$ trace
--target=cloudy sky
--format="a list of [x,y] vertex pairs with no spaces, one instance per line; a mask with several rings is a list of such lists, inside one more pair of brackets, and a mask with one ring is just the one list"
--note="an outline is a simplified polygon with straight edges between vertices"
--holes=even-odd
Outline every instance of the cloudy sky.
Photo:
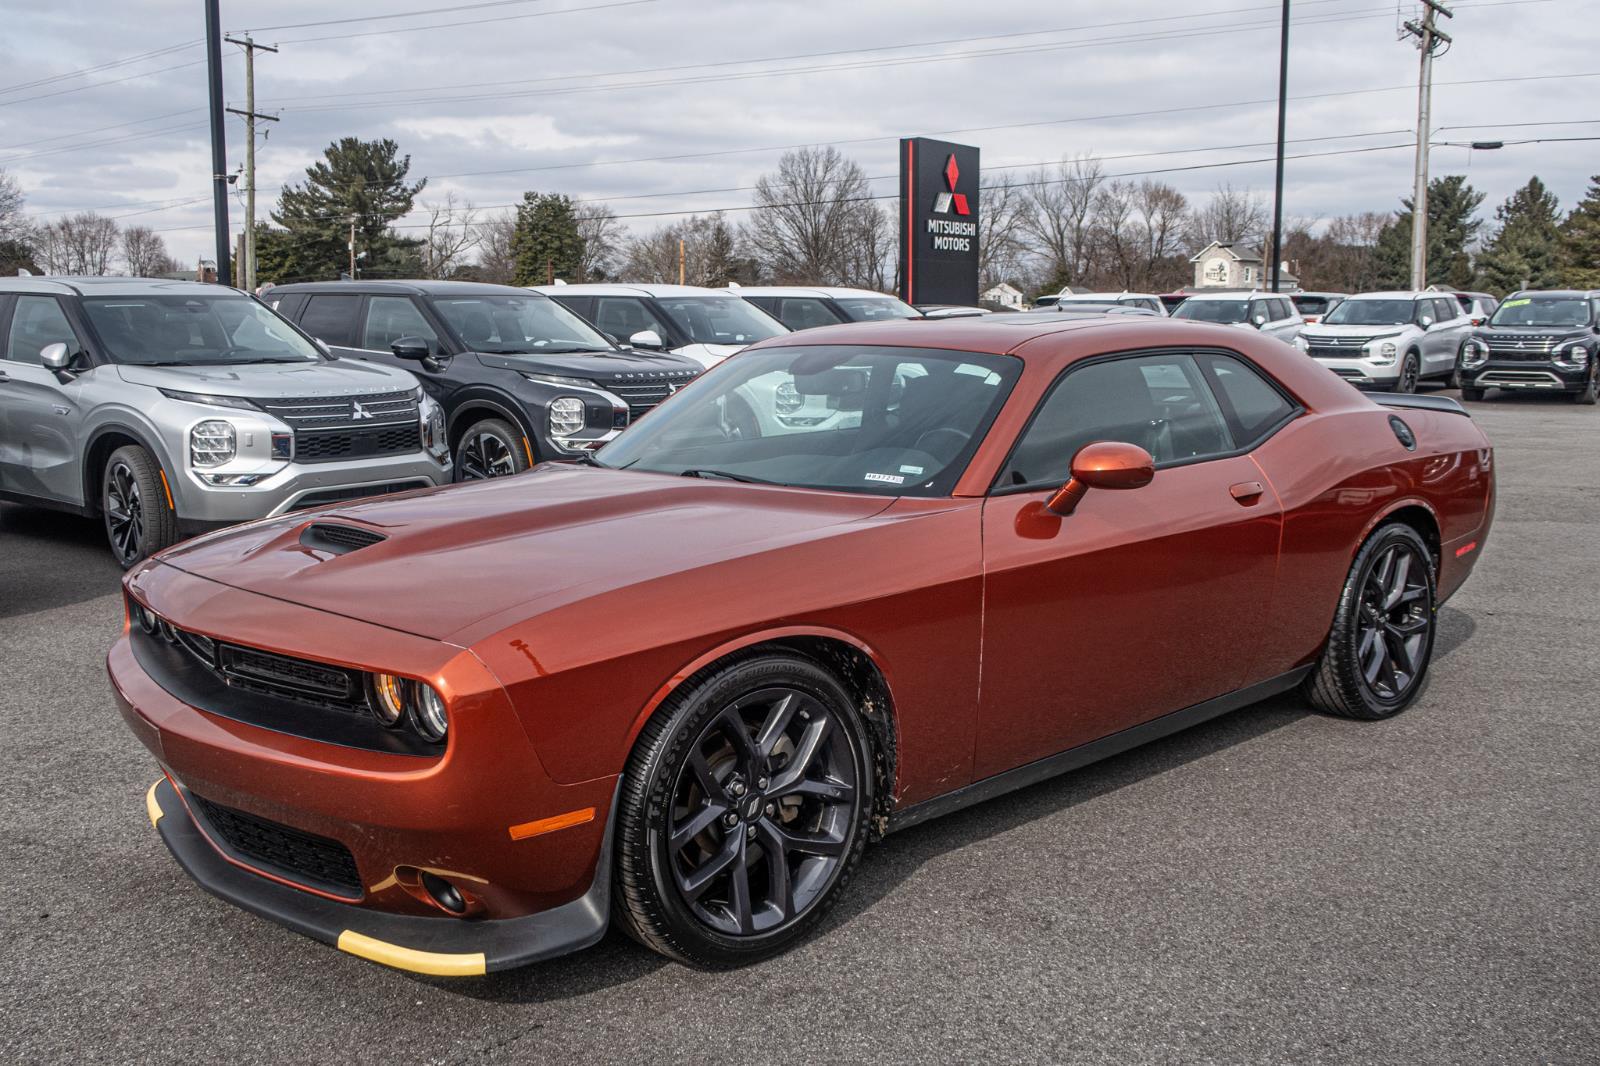
[[[892,192],[897,136],[939,135],[981,147],[985,170],[1038,163],[1089,150],[1103,157],[1108,174],[1155,173],[1197,198],[1224,181],[1271,191],[1273,153],[1279,7],[1263,0],[988,3],[894,0],[468,0],[377,0],[341,5],[299,0],[254,5],[223,0],[224,28],[282,48],[257,57],[257,108],[282,115],[258,150],[262,214],[334,137],[393,137],[428,181],[424,203],[452,192],[483,207],[509,206],[528,188],[604,200],[638,232],[686,212],[746,206],[749,186],[790,145],[834,142]],[[0,166],[18,179],[38,220],[89,208],[158,230],[181,261],[211,255],[203,6],[198,0],[62,1],[9,8],[0,33]],[[1293,0],[1286,214],[1309,219],[1394,206],[1410,190],[1412,155],[1406,145],[1414,123],[1417,52],[1396,35],[1415,6],[1363,0]],[[1435,141],[1600,137],[1600,35],[1592,0],[1460,0],[1448,27],[1457,43],[1436,65]],[[1496,152],[1435,148],[1434,174],[1466,173],[1492,206],[1537,172],[1569,207],[1600,168],[1600,140],[1514,144]],[[227,104],[244,105],[244,64],[237,48],[224,46]],[[229,117],[229,169],[243,160],[243,122]]]

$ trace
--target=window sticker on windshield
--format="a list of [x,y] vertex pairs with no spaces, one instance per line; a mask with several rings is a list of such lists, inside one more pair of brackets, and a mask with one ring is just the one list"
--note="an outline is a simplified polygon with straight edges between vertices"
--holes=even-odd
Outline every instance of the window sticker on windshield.
[[1509,308],[1527,305],[1531,303],[1531,298],[1518,299],[1506,301],[1502,306]]
[[898,485],[903,484],[905,480],[905,476],[869,472],[864,475],[864,480],[871,481],[888,483]]
[[924,469],[922,466],[902,465],[899,468],[900,473],[910,475],[920,475],[924,473]]

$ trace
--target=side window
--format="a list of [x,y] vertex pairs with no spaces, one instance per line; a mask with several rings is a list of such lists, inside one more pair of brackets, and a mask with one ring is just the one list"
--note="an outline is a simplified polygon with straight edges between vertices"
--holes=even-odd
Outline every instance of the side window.
[[574,297],[561,295],[551,297],[574,313],[592,323],[594,314],[594,297]]
[[436,333],[409,297],[376,296],[369,298],[365,326],[359,347],[369,350],[386,352],[394,342],[404,337],[422,337],[436,344],[438,339]]
[[791,298],[782,299],[778,316],[781,322],[792,330],[797,330],[838,324],[840,320],[832,313],[819,298]]
[[1249,303],[1247,316],[1252,323],[1261,318],[1271,321],[1275,316],[1267,300],[1253,300]]
[[1460,318],[1466,313],[1455,299],[1443,299],[1437,301],[1441,314],[1441,321],[1450,321]]
[[64,342],[72,353],[80,350],[82,346],[67,320],[57,299],[46,296],[24,295],[17,297],[4,358],[14,362],[42,365],[40,355],[43,348],[53,343]]
[[271,304],[280,314],[292,321],[297,320],[306,300],[306,295],[295,293],[275,298],[278,301]]
[[610,334],[620,342],[626,343],[631,336],[643,330],[654,330],[665,342],[672,336],[667,327],[652,314],[642,300],[631,297],[602,297],[596,298],[594,325],[600,330]]
[[309,298],[299,324],[306,332],[330,345],[345,347],[355,347],[355,321],[360,302],[360,296],[353,294],[314,294]]
[[1223,415],[1193,356],[1181,353],[1165,353],[1089,364],[1066,372],[1048,394],[1000,474],[998,487],[1025,486],[1040,488],[1057,486],[1068,480],[1072,457],[1085,445],[1101,441],[1125,441],[1147,449],[1158,465],[1193,461],[1232,452],[1236,447]]
[[1298,407],[1287,399],[1252,366],[1234,357],[1212,354],[1200,356],[1227,419],[1234,441],[1240,447],[1251,447],[1297,411]]
[[1278,308],[1278,313],[1276,317],[1280,320],[1298,317],[1292,304],[1287,298],[1281,298],[1276,301]]

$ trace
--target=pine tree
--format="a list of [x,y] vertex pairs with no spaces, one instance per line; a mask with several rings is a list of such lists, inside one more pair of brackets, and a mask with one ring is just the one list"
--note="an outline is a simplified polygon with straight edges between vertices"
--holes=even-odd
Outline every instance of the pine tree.
[[1560,228],[1563,257],[1568,269],[1567,284],[1587,288],[1600,288],[1600,175],[1594,175],[1585,197],[1576,206]]
[[580,279],[584,244],[574,202],[566,195],[526,192],[517,210],[512,246],[515,262],[512,284],[521,286],[546,284],[551,278]]
[[360,274],[387,277],[416,277],[420,272],[420,240],[399,236],[389,227],[412,209],[416,195],[426,185],[426,179],[408,184],[409,156],[398,157],[398,145],[390,139],[367,141],[348,136],[330,144],[321,160],[308,167],[304,184],[286,186],[271,217],[281,229],[258,234],[257,261],[262,280],[280,281],[333,278],[349,268],[351,220],[355,221],[355,242]]
[[[1467,184],[1465,176],[1450,175],[1431,180],[1429,186],[1427,267],[1428,283],[1465,288],[1473,281],[1473,272],[1469,248],[1482,226],[1482,221],[1474,217],[1485,196]],[[1379,232],[1375,252],[1378,285],[1386,288],[1399,289],[1409,288],[1413,206],[1412,198],[1402,199],[1404,210]]]
[[1551,288],[1563,283],[1561,235],[1557,224],[1560,217],[1557,199],[1536,176],[1496,209],[1497,231],[1479,257],[1478,272],[1480,284],[1491,291],[1502,294],[1521,289]]

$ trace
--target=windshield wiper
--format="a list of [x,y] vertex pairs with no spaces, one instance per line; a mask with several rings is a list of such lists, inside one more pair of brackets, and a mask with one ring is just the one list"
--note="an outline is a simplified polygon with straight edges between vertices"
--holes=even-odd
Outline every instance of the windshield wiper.
[[722,479],[745,483],[752,483],[772,485],[782,485],[786,483],[720,470],[692,468],[681,471],[680,476],[707,479]]

